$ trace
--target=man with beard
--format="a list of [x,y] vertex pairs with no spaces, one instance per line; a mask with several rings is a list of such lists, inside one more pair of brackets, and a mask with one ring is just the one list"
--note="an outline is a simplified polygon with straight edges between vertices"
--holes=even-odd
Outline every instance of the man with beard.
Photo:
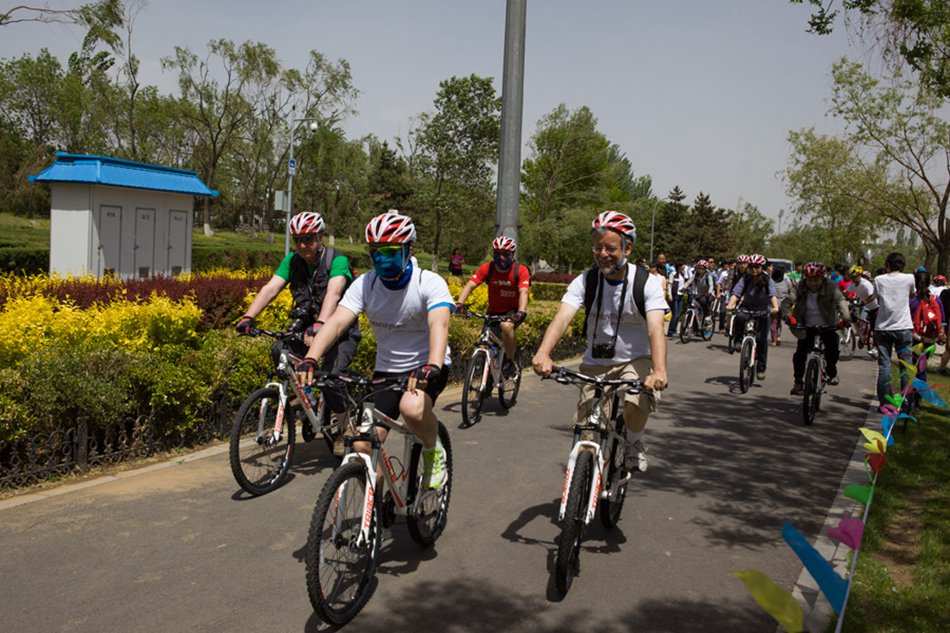
[[503,235],[495,238],[493,242],[493,261],[484,264],[477,269],[460,293],[456,305],[456,312],[464,313],[466,300],[470,294],[478,285],[488,282],[488,315],[507,315],[510,319],[499,323],[505,354],[504,372],[510,376],[517,370],[514,361],[516,357],[516,342],[515,329],[524,321],[530,293],[530,270],[515,260],[516,242],[511,238]]
[[[303,341],[276,342],[271,350],[275,365],[285,344],[296,356],[304,356],[315,335],[334,312],[342,296],[353,280],[348,258],[323,243],[325,223],[320,213],[307,211],[296,214],[290,221],[289,229],[296,249],[287,254],[278,267],[274,275],[260,290],[236,326],[237,333],[248,334],[255,326],[255,319],[288,284],[296,306],[291,314],[296,327],[304,334]],[[348,367],[354,356],[361,337],[358,325],[353,324],[323,356],[323,370],[343,371]],[[337,422],[331,428],[335,429],[334,454],[342,456],[343,446],[339,424],[345,417],[346,404],[343,395],[329,388],[325,394],[326,403],[332,416]]]
[[[757,357],[756,378],[761,381],[766,377],[768,349],[768,338],[770,314],[778,314],[779,310],[775,283],[764,270],[766,258],[759,254],[748,255],[747,273],[735,286],[727,307],[727,311],[735,310],[737,303],[741,309],[735,318],[732,335],[734,341],[733,350],[739,348],[749,318],[755,318]],[[751,313],[759,313],[759,316],[753,317]]]
[[[635,225],[627,215],[613,211],[604,211],[593,221],[591,234],[595,267],[574,279],[563,296],[559,310],[547,329],[532,362],[534,371],[541,376],[551,375],[553,364],[551,353],[579,309],[584,307],[587,314],[588,344],[578,371],[590,375],[602,375],[609,379],[643,379],[644,389],[639,395],[625,394],[623,415],[627,428],[625,465],[628,471],[645,471],[648,466],[643,436],[648,416],[656,407],[660,392],[667,387],[667,357],[664,318],[667,307],[660,278],[628,262],[636,236]],[[586,387],[581,393],[576,420],[586,416],[593,390]]]

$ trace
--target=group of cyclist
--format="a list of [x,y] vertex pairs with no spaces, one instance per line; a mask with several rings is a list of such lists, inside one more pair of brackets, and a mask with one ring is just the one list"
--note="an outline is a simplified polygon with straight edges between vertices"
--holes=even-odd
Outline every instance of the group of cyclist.
[[[735,315],[729,335],[737,339],[750,318],[754,320],[758,349],[756,372],[759,381],[767,376],[769,319],[783,318],[799,339],[793,358],[792,395],[802,394],[804,363],[817,335],[823,341],[828,385],[838,385],[839,339],[834,328],[848,327],[854,313],[872,329],[879,363],[878,396],[884,406],[889,389],[891,353],[908,360],[914,326],[909,298],[925,303],[937,289],[950,300],[945,278],[930,279],[924,270],[907,276],[901,254],[890,254],[882,273],[873,278],[859,267],[834,271],[815,261],[789,272],[787,294],[779,292],[766,258],[759,254],[741,255],[714,270],[714,261],[700,259],[691,266],[670,267],[663,257],[648,271],[630,261],[637,231],[629,215],[605,210],[591,224],[593,267],[571,281],[531,363],[536,374],[547,377],[553,370],[552,352],[580,308],[586,311],[587,344],[580,367],[582,373],[622,379],[643,379],[644,388],[639,394],[626,394],[623,414],[627,429],[627,470],[647,470],[644,427],[667,385],[667,337],[674,332],[679,294],[686,296],[702,317],[708,314],[725,326],[726,314]],[[303,336],[294,352],[302,358],[296,369],[302,380],[311,382],[316,369],[340,372],[348,367],[360,338],[358,316],[365,313],[378,343],[374,378],[409,377],[405,392],[381,392],[374,403],[378,410],[393,418],[400,415],[423,442],[423,454],[430,487],[437,488],[445,481],[445,454],[439,442],[434,404],[446,385],[451,359],[447,329],[452,312],[465,311],[465,302],[478,284],[488,284],[488,314],[509,317],[499,325],[507,359],[503,372],[517,372],[515,329],[527,316],[531,271],[517,261],[517,245],[511,237],[499,236],[493,242],[493,259],[477,269],[454,300],[444,278],[420,267],[412,252],[417,235],[412,219],[392,209],[373,218],[364,230],[373,269],[355,279],[346,258],[323,243],[324,221],[318,212],[299,213],[289,223],[296,249],[285,258],[237,324],[238,332],[248,332],[263,309],[289,284]],[[339,421],[345,420],[345,398],[328,390],[325,402]],[[578,402],[575,419],[586,417],[591,393],[585,391]],[[940,308],[940,331],[945,332],[946,317]],[[673,305],[673,313],[668,331],[664,320]],[[950,356],[945,354],[940,367],[945,370]]]

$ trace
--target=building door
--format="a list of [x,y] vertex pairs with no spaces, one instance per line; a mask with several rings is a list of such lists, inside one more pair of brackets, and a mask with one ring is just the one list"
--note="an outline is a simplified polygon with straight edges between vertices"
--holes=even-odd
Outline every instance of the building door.
[[134,273],[137,278],[147,278],[153,275],[154,255],[155,223],[155,210],[148,208],[137,208],[135,219],[135,242]]
[[170,273],[174,276],[182,273],[185,269],[188,232],[187,211],[173,210],[169,210],[168,256],[168,264]]
[[100,205],[97,221],[99,241],[97,259],[94,269],[98,277],[117,275],[120,269],[121,237],[121,207],[105,205]]

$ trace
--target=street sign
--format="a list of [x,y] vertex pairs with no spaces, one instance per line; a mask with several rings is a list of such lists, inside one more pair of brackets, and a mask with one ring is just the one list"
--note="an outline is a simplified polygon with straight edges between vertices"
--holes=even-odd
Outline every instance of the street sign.
[[287,190],[275,190],[274,193],[274,210],[279,211],[288,211]]
[[294,176],[296,171],[296,165],[297,167],[296,159],[289,159],[288,166],[288,172],[290,176]]

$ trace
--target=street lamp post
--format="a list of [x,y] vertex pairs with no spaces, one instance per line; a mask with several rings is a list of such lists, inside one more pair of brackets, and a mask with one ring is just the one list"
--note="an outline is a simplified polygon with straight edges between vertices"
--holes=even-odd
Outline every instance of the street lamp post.
[[654,254],[654,241],[655,223],[655,219],[656,209],[659,203],[666,199],[657,199],[653,201],[652,210],[651,225],[650,248],[650,254],[648,264],[652,264],[654,260],[653,258]]
[[306,117],[296,118],[294,116],[296,106],[292,106],[291,112],[289,116],[290,122],[289,154],[288,167],[288,179],[287,202],[285,229],[285,256],[289,253],[290,243],[290,220],[292,216],[292,196],[293,180],[296,170],[296,162],[294,159],[294,141],[296,126],[298,122],[311,121],[310,126],[311,131],[316,131],[319,127],[317,123]]

